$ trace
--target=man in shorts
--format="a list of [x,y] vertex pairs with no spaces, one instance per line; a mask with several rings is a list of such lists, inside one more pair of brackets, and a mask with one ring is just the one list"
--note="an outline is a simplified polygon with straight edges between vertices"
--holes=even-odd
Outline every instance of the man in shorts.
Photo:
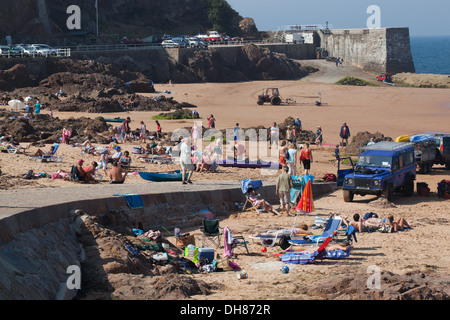
[[119,161],[117,160],[116,159],[113,163],[113,166],[109,173],[110,184],[123,184],[127,175],[128,172],[119,165]]
[[[180,163],[182,174],[182,184],[186,184],[188,183],[192,184],[191,178],[194,170],[195,170],[195,166],[192,162],[191,155],[191,149],[190,145],[189,140],[190,139],[186,138],[182,140],[182,143],[180,147]],[[187,170],[189,173],[187,179],[186,178],[186,174]]]
[[279,197],[280,199],[281,209],[282,211],[286,211],[287,214],[289,214],[290,208],[290,190],[293,186],[293,181],[291,175],[288,174],[289,169],[287,166],[283,167],[283,172],[277,177],[276,184],[276,193]]

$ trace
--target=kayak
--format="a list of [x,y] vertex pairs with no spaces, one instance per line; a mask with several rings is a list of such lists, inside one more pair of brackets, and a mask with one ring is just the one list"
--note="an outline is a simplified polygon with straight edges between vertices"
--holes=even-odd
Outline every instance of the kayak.
[[277,162],[267,162],[260,160],[255,161],[233,160],[226,160],[224,159],[217,162],[218,166],[230,167],[251,168],[274,168],[278,169],[282,168],[281,164]]
[[[149,181],[159,182],[166,181],[182,181],[182,173],[178,170],[174,170],[176,171],[163,173],[151,172],[138,172],[138,173],[142,179]],[[188,176],[188,173],[186,173],[186,180]]]
[[125,121],[125,119],[117,118],[105,118],[103,119],[107,122],[114,122],[121,123]]

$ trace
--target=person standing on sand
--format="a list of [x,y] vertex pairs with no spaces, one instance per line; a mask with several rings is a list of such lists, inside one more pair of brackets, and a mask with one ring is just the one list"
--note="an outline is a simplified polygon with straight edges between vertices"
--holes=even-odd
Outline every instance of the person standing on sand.
[[[192,183],[191,178],[195,168],[191,158],[191,149],[189,141],[191,141],[187,138],[184,138],[180,147],[180,163],[182,174],[182,184]],[[188,176],[186,181],[186,172],[188,172]]]
[[340,131],[340,136],[342,140],[341,143],[342,146],[344,146],[348,145],[348,139],[350,136],[350,132],[349,128],[346,123],[347,122],[343,122],[343,124]]
[[322,130],[320,126],[318,126],[316,132],[315,142],[318,147],[322,146],[323,138]]
[[140,135],[140,139],[142,143],[145,143],[146,141],[147,135],[147,131],[146,126],[144,122],[145,121],[141,121]]
[[311,162],[313,161],[313,158],[312,151],[311,151],[309,143],[306,143],[305,149],[304,147],[301,152],[300,158],[303,164],[304,170],[304,174],[307,175],[309,174]]
[[297,156],[297,150],[294,143],[290,143],[289,146],[288,153],[287,166],[289,169],[288,173],[291,175],[292,175],[296,176]]
[[273,122],[273,124],[271,128],[270,129],[271,142],[271,146],[275,144],[278,149],[279,143],[279,128],[276,123],[277,122]]
[[290,174],[288,174],[289,169],[286,165],[284,168],[283,166],[283,172],[277,177],[276,184],[276,194],[279,196],[280,200],[281,209],[282,211],[286,211],[287,214],[289,214],[290,208],[290,190],[293,186],[293,183],[292,178]]

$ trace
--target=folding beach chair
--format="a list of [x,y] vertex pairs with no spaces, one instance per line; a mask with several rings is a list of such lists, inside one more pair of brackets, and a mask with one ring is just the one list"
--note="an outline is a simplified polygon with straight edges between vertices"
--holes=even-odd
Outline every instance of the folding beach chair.
[[242,211],[246,211],[247,209],[247,205],[251,205],[250,210],[254,210],[258,212],[264,212],[264,208],[259,208],[255,206],[249,198],[248,192],[251,187],[255,191],[262,186],[262,181],[260,180],[243,179],[245,180],[240,180],[241,184],[241,189],[246,198],[246,200],[242,209]]
[[34,160],[38,160],[41,162],[48,162],[52,161],[57,162],[62,162],[63,158],[62,156],[59,157],[56,155],[59,147],[61,145],[58,143],[54,143],[53,145],[54,149],[53,150],[53,154],[49,156],[29,156],[29,158]]
[[202,234],[202,247],[205,247],[205,243],[208,242],[212,244],[217,248],[220,248],[220,238],[222,234],[220,230],[221,228],[219,224],[219,220],[217,219],[212,220],[210,219],[203,219],[203,227],[201,228]]
[[335,232],[339,229],[342,223],[342,218],[336,216],[329,219],[325,228],[321,235],[309,235],[302,238],[304,239],[291,239],[290,238],[289,243],[295,245],[317,245],[322,242],[329,237],[333,237],[335,236]]

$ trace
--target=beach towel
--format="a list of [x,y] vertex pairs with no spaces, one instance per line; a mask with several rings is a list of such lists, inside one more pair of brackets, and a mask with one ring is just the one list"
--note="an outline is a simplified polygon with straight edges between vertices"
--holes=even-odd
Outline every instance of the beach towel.
[[224,252],[223,256],[226,257],[231,257],[232,255],[232,249],[233,237],[232,237],[228,227],[225,227],[224,230]]
[[114,196],[121,196],[125,197],[128,206],[133,209],[142,208],[144,208],[143,200],[139,194],[114,194]]
[[305,251],[301,251],[303,252],[288,252],[280,257],[283,263],[298,264],[307,264],[314,263],[316,257],[318,253],[318,251],[311,252]]

